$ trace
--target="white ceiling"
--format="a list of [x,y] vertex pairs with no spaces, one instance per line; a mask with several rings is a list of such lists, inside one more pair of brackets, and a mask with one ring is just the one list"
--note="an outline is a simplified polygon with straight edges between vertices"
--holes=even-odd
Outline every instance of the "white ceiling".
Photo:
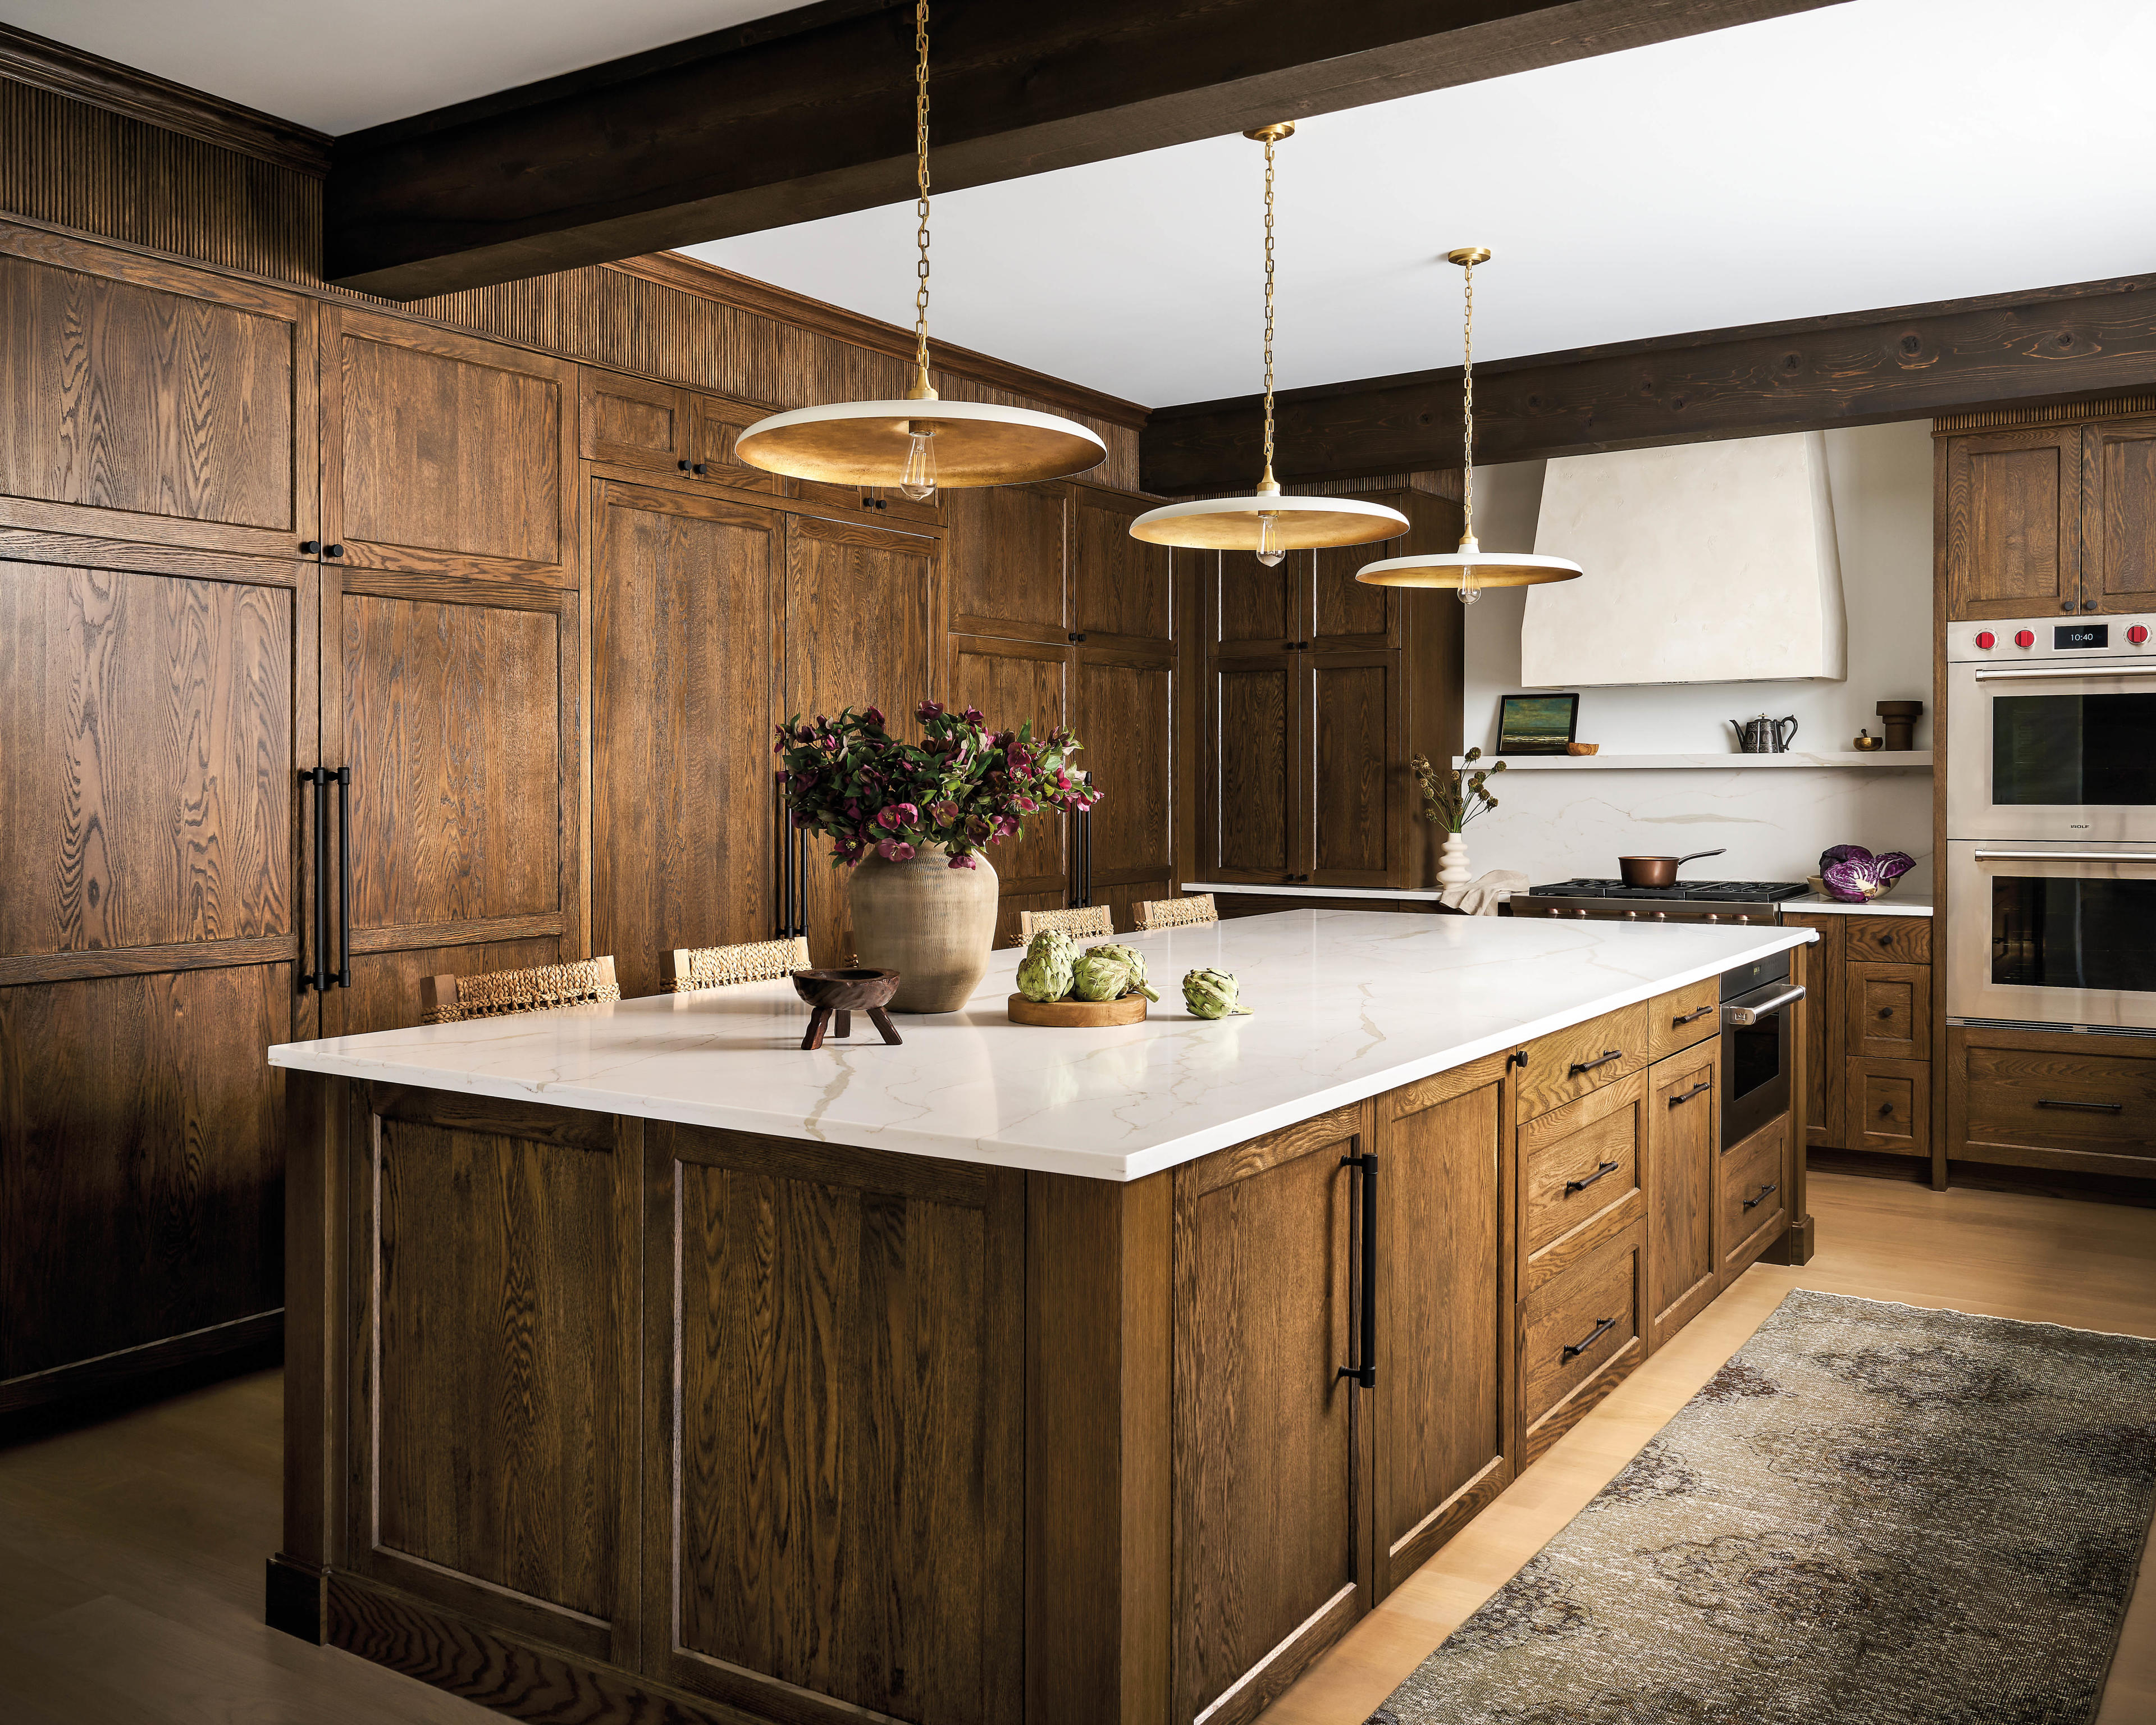
[[[2145,86],[2156,56],[2156,5],[2138,0],[1851,0],[1849,4],[1309,121],[1281,151],[1279,382],[1283,388],[1454,363],[1458,355],[1458,273],[1438,259],[1452,244],[1485,244],[1497,255],[1478,278],[1478,356],[1490,357],[2156,270],[2156,110]],[[936,203],[934,335],[1152,405],[1242,394],[1260,387],[1259,149],[1232,136],[940,197]],[[778,0],[0,0],[0,19],[336,134],[783,10]],[[690,249],[735,270],[901,324],[911,322],[911,206],[904,204]]]
[[341,134],[788,10],[798,0],[0,0],[0,21],[323,131]]
[[[2155,5],[2138,0],[1852,0],[1852,3],[1311,120],[1280,151],[1278,380],[1283,388],[1458,362],[1460,278],[1441,254],[1471,242],[1496,253],[1477,279],[1477,357],[1489,357],[2156,271]],[[1232,136],[952,194],[935,203],[933,335],[1153,406],[1245,393],[1261,387],[1260,146]],[[893,322],[911,323],[912,213],[907,204],[689,248],[723,265]]]

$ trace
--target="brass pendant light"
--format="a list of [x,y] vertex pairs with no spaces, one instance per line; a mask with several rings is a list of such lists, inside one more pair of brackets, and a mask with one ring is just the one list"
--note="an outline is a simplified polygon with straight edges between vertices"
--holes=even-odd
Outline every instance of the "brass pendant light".
[[926,501],[939,487],[977,487],[1054,479],[1090,469],[1106,458],[1106,444],[1091,429],[1074,421],[1046,413],[986,403],[942,401],[930,380],[927,316],[929,295],[928,0],[916,0],[916,377],[904,400],[845,402],[776,413],[747,426],[735,442],[735,455],[752,466],[793,477],[844,485],[895,487],[908,497]]
[[1532,554],[1482,552],[1473,531],[1472,273],[1476,264],[1488,261],[1491,254],[1485,247],[1455,249],[1446,260],[1463,269],[1466,311],[1463,338],[1463,536],[1455,553],[1412,555],[1372,562],[1357,572],[1357,581],[1375,586],[1453,588],[1463,605],[1475,603],[1484,588],[1526,586],[1578,578],[1584,572],[1578,564],[1563,558]]
[[1276,567],[1290,550],[1363,544],[1393,537],[1409,526],[1405,516],[1390,508],[1352,498],[1284,494],[1273,476],[1274,408],[1275,146],[1294,134],[1293,123],[1281,122],[1245,133],[1265,148],[1265,369],[1263,471],[1253,495],[1194,501],[1163,506],[1138,516],[1129,526],[1132,536],[1144,542],[1185,548],[1250,551],[1262,565]]

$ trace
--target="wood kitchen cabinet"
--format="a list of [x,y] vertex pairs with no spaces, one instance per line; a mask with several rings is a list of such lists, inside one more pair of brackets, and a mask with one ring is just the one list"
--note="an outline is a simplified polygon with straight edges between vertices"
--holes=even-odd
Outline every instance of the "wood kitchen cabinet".
[[1207,879],[1251,885],[1293,883],[1355,887],[1416,886],[1434,879],[1435,848],[1424,828],[1409,760],[1417,753],[1448,760],[1458,750],[1461,608],[1449,593],[1368,588],[1353,573],[1368,562],[1456,543],[1460,511],[1450,499],[1405,489],[1368,494],[1409,516],[1409,531],[1383,544],[1292,553],[1269,569],[1247,552],[1204,553],[1200,559],[1204,717],[1198,747],[1199,869]]
[[766,409],[627,373],[588,366],[579,367],[583,405],[579,420],[580,452],[585,461],[610,467],[643,469],[739,490],[782,495],[788,484],[782,477],[736,459],[733,442],[742,429],[764,414]]
[[1944,1146],[1933,1128],[1932,1075],[1935,973],[1932,965],[1933,929],[1930,917],[1830,914],[1785,916],[1785,925],[1813,928],[1820,940],[1794,954],[1793,977],[1810,992],[1805,1040],[1797,1078],[1804,1091],[1806,1148],[1845,1150],[1916,1158],[1930,1163],[1934,1183],[1944,1184]]
[[1721,1047],[1718,1035],[1663,1060],[1650,1069],[1645,1109],[1647,1132],[1645,1186],[1648,1222],[1648,1338],[1650,1349],[1660,1347],[1707,1305],[1720,1290],[1715,1199],[1721,1132],[1720,1091]]
[[2156,420],[2139,400],[1943,417],[1934,423],[1938,549],[1948,617],[1956,621],[2018,618],[2056,613],[2144,613],[2156,608]]

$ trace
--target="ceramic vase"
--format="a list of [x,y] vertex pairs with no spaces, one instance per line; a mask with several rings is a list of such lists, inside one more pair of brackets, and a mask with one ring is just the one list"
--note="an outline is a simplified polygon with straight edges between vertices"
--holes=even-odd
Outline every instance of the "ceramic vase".
[[1440,851],[1440,865],[1437,877],[1440,887],[1464,886],[1471,881],[1471,876],[1463,837],[1458,831],[1446,834]]
[[976,854],[974,868],[952,868],[942,846],[923,846],[908,861],[890,862],[871,854],[851,871],[849,888],[856,961],[862,967],[896,970],[901,978],[889,1006],[894,1011],[926,1014],[957,1012],[973,994],[985,972],[993,947],[999,888],[998,875],[986,856]]

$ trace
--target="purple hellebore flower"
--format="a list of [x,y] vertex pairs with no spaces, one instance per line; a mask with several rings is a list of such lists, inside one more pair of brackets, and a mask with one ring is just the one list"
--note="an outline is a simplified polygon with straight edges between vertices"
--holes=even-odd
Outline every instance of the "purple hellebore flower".
[[876,847],[879,855],[887,861],[898,862],[911,860],[916,855],[915,848],[909,843],[897,839],[884,839]]

